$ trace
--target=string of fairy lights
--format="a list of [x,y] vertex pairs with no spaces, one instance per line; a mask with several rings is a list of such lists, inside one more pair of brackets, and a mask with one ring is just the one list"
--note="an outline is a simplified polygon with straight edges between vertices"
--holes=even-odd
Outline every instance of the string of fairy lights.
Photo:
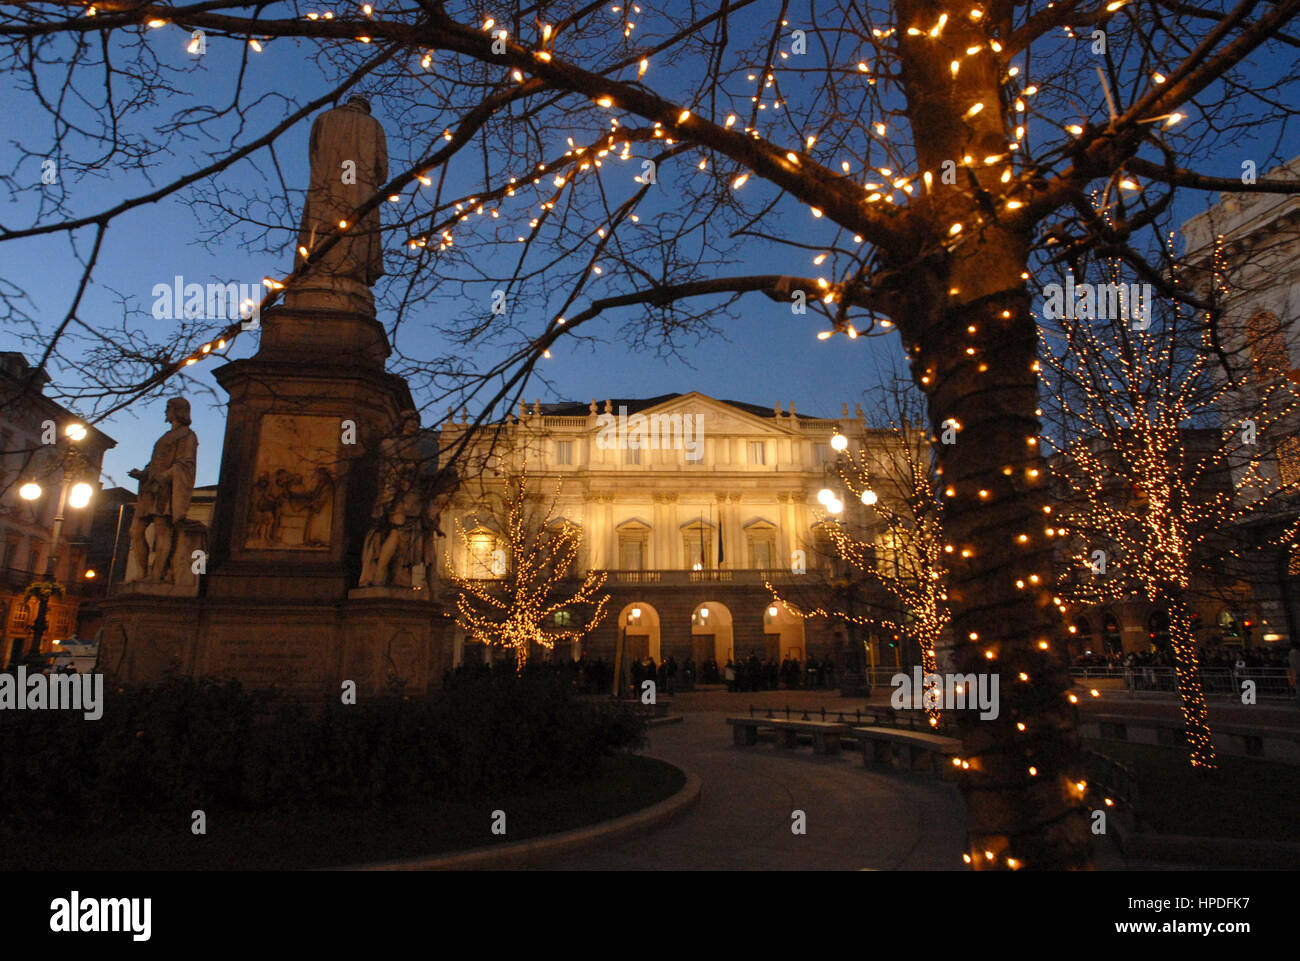
[[[577,561],[582,540],[581,526],[564,521],[554,524],[559,485],[544,517],[538,523],[530,507],[526,466],[507,479],[503,499],[505,511],[504,541],[493,541],[505,555],[505,566],[488,577],[474,568],[476,553],[470,533],[459,516],[455,522],[470,567],[462,574],[449,560],[448,577],[457,591],[458,624],[472,641],[491,646],[500,645],[514,651],[517,671],[523,671],[534,647],[551,651],[556,644],[579,641],[602,623],[611,595],[600,593],[608,574],[588,569],[575,591],[567,592],[560,590]],[[556,613],[573,612],[576,607],[590,609],[586,618],[571,618],[568,625],[557,624]]]
[[[857,209],[882,212],[886,218],[915,199],[941,194],[965,211],[943,229],[943,246],[949,253],[978,240],[981,229],[997,218],[1012,217],[1031,204],[1042,183],[1042,167],[1027,160],[1028,124],[1034,116],[1055,129],[1063,129],[1031,108],[1038,89],[1005,54],[1006,37],[1000,37],[982,5],[972,5],[961,18],[942,11],[933,21],[902,26],[896,44],[926,43],[947,44],[957,20],[964,20],[961,31],[985,33],[951,54],[948,73],[955,86],[974,58],[987,58],[995,68],[1001,94],[1009,104],[1003,149],[995,153],[962,156],[958,165],[967,174],[954,185],[932,170],[905,171],[893,159],[886,165],[853,162],[843,157],[813,156],[819,136],[808,133],[795,148],[785,149],[763,139],[755,120],[745,125],[734,111],[718,122],[699,116],[697,106],[673,107],[648,130],[628,125],[612,114],[608,133],[584,145],[570,137],[564,157],[517,172],[479,193],[440,205],[429,216],[431,228],[408,236],[403,246],[420,257],[436,243],[437,253],[456,243],[456,229],[474,217],[500,218],[503,206],[525,185],[542,188],[545,174],[554,190],[546,195],[537,190],[537,213],[529,218],[530,235],[518,234],[517,242],[528,243],[558,207],[563,190],[574,188],[611,158],[632,160],[631,144],[641,142],[700,143],[703,151],[709,134],[740,128],[778,173],[827,184],[838,168],[840,180],[830,190]],[[529,550],[514,546],[521,503],[510,501],[507,531],[513,553],[508,600],[471,578],[452,575],[459,588],[458,609],[468,631],[478,638],[490,633],[526,656],[528,645],[567,636],[569,632],[540,631],[539,624],[555,611],[579,601],[591,602],[602,584],[585,580],[577,594],[556,606],[543,599],[576,557],[574,533],[563,528],[551,538],[555,561],[548,570]],[[915,586],[899,584],[917,621],[911,629],[936,638],[948,623],[943,557],[932,558],[930,542],[941,544],[943,553],[972,557],[972,547],[942,543],[942,531],[919,531],[926,543],[921,564],[938,576],[916,579]],[[525,50],[537,66],[530,72],[517,57],[505,71],[518,88],[546,80],[541,74],[560,64],[553,53],[556,36],[565,25],[539,24],[533,45]],[[747,80],[762,84],[751,98],[753,116],[778,114],[787,105],[781,94],[777,63],[746,74]],[[227,347],[241,329],[237,323],[161,372],[161,381]],[[967,863],[1016,869],[1024,865],[1002,842],[965,854]],[[984,124],[1003,105],[974,99],[957,107],[964,122]],[[865,562],[867,546],[855,542],[835,523],[827,531],[851,563]],[[268,307],[310,263],[316,251],[298,249],[304,263],[287,279],[266,278]],[[849,284],[822,276],[815,279],[823,304],[843,303]],[[980,203],[971,182],[996,169],[1000,192],[990,203]],[[880,119],[865,128],[869,142],[893,157],[888,120]],[[356,43],[371,44],[375,39],[363,24],[374,12],[370,4],[360,5],[361,15],[338,18],[357,25]],[[620,16],[617,26],[625,39],[632,36],[639,5],[609,7]],[[735,192],[742,191],[753,175],[749,168],[715,173]],[[851,340],[861,333],[840,314],[830,329],[816,333],[821,341],[843,332]],[[883,75],[864,59],[851,65],[872,87]],[[591,95],[595,107],[614,112],[621,110],[614,92]],[[1015,580],[1016,589],[1043,588],[1044,577],[1035,571]],[[639,83],[652,67],[650,55],[629,62]],[[254,54],[265,53],[273,37],[247,36],[247,45]],[[489,15],[480,28],[489,37],[501,37],[506,31]],[[1139,120],[1173,126],[1185,118],[1176,112]],[[433,185],[431,170],[412,170],[409,178],[425,188]],[[1089,132],[1084,123],[1064,124],[1063,131],[1077,140]],[[989,370],[974,339],[967,350],[982,373]],[[1098,22],[1122,9],[1130,0],[1113,0],[1105,5]],[[897,31],[874,29],[872,41],[880,50]],[[612,223],[597,228],[598,251],[614,233]],[[432,69],[434,50],[418,53],[421,71]],[[605,271],[594,255],[586,276],[599,278]],[[933,664],[934,643],[921,644],[928,671]],[[304,20],[335,19],[332,11],[304,13]],[[548,333],[567,323],[562,312],[546,323]],[[536,353],[548,358],[550,337],[538,338]],[[1152,89],[1168,82],[1164,74],[1154,70],[1149,78]],[[818,266],[839,252],[833,247],[813,257]],[[1041,485],[1038,467],[1025,467],[1026,478]],[[1030,534],[1021,531],[1014,539],[1022,549],[1030,545]],[[927,369],[919,379],[930,388],[937,372]],[[173,21],[151,18],[146,25],[156,30]],[[814,221],[826,216],[823,208],[808,204]],[[1039,437],[1026,436],[1026,445],[1037,455]],[[957,492],[951,483],[942,490],[943,498],[956,498]],[[1124,178],[1123,189],[1141,189],[1131,176]],[[977,766],[978,758],[958,759],[963,768]],[[695,165],[700,172],[709,171],[707,155]],[[346,219],[338,224],[339,236],[353,227]],[[602,617],[608,595],[594,602]],[[1081,782],[1070,780],[1069,790],[1082,792]],[[388,195],[389,203],[401,203],[402,193]],[[947,294],[955,299],[963,293],[954,285]],[[1028,672],[1018,672],[1020,682],[1030,683]],[[434,218],[446,210],[449,216],[436,224]],[[864,244],[865,236],[854,234],[855,245]],[[1049,642],[1042,638],[1036,647],[1046,651]],[[878,326],[888,330],[892,322],[881,319]],[[1010,476],[1017,470],[1009,464],[1002,472]],[[991,646],[985,654],[993,661],[997,653]],[[86,15],[96,16],[96,7],[90,3]],[[633,213],[627,218],[634,226],[640,219]],[[448,129],[443,138],[451,143],[454,134]],[[1008,321],[1013,313],[1004,309],[1001,318]],[[911,354],[920,354],[920,346],[910,345]],[[982,502],[993,495],[981,489]],[[1030,777],[1039,773],[1031,763]]]
[[[1018,175],[1013,160],[1024,155],[1028,120],[1036,114],[1029,104],[1039,88],[1021,77],[1021,66],[1004,62],[1004,42],[982,5],[972,5],[966,12],[964,30],[983,30],[983,37],[953,52],[948,68],[954,84],[970,58],[992,57],[1012,110],[1003,153],[960,157],[960,166],[972,172],[1002,165],[998,181],[1005,186],[994,210],[983,210],[971,190],[959,184],[948,196],[968,200],[969,216],[947,226],[947,250],[969,241],[989,219],[1013,213],[1028,205],[1042,171],[1026,162]],[[700,121],[690,107],[655,122],[651,131],[620,127],[618,116],[610,117],[611,134],[588,145],[576,144],[571,136],[564,160],[538,163],[529,174],[516,174],[478,194],[458,199],[438,209],[455,206],[455,216],[404,241],[407,249],[423,251],[435,237],[440,252],[455,244],[454,228],[475,215],[499,219],[502,210],[490,203],[515,196],[516,187],[529,181],[540,187],[543,173],[551,174],[556,193],[538,202],[538,214],[530,219],[531,236],[518,235],[518,242],[529,243],[556,206],[563,188],[576,186],[582,172],[599,169],[608,155],[630,161],[629,143],[646,138],[672,146],[676,138],[689,142]],[[936,173],[930,170],[907,173],[890,166],[861,165],[856,181],[851,159],[826,157],[825,166],[811,155],[818,135],[808,134],[798,150],[784,150],[764,140],[756,124],[760,111],[778,112],[785,104],[779,81],[780,64],[773,60],[760,70],[747,71],[745,79],[762,84],[751,98],[755,120],[739,129],[774,152],[772,159],[790,173],[806,172],[824,180],[837,166],[845,183],[856,183],[862,205],[904,206],[920,184],[926,197],[936,189]],[[240,324],[231,324],[187,356],[163,367],[154,378],[159,382],[225,348],[239,335]],[[946,42],[955,19],[942,11],[933,22],[908,25],[897,42]],[[538,65],[555,64],[554,44],[562,30],[573,23],[539,23],[533,47],[525,48]],[[363,24],[374,19],[374,7],[367,3],[337,18],[338,23],[357,25],[354,43],[371,44],[374,38]],[[632,17],[643,12],[638,4],[609,6],[613,27],[629,39],[638,25]],[[824,304],[840,303],[848,284],[819,277],[816,281]],[[865,127],[866,136],[891,153],[889,124],[882,118]],[[886,44],[898,31],[874,28],[871,40],[882,60],[898,50]],[[509,39],[509,30],[489,14],[478,28],[493,41]],[[854,339],[860,332],[843,317],[816,336],[823,341],[840,332]],[[873,87],[881,75],[865,58],[850,66]],[[274,37],[250,34],[245,41],[254,54],[266,53]],[[518,65],[507,68],[508,77],[521,88],[538,81]],[[270,307],[287,283],[267,276],[268,295],[261,307]],[[651,68],[651,56],[641,56],[629,61],[639,83]],[[986,103],[973,100],[962,112],[963,121],[972,121],[985,112]],[[1175,112],[1141,120],[1173,126],[1186,118]],[[613,111],[619,108],[612,93],[592,96],[596,106]],[[731,189],[738,191],[752,178],[747,170],[728,176]],[[336,20],[333,10],[302,13],[303,21]],[[436,52],[432,48],[419,53],[419,70],[431,70]],[[153,31],[179,22],[155,15],[144,22]],[[1114,0],[1105,5],[1102,20],[1119,12],[1130,0]],[[427,187],[433,183],[429,171],[412,171],[410,178]],[[733,111],[720,122],[721,130],[731,131],[740,121]],[[1083,136],[1087,128],[1073,122],[1062,129],[1075,138]],[[550,358],[549,337],[538,338],[537,353]],[[1156,69],[1149,77],[1153,89],[1169,79]],[[589,277],[600,278],[605,269],[593,261],[586,270]],[[547,323],[548,332],[566,322],[561,313]],[[191,36],[185,48],[195,54],[201,41]],[[100,8],[93,2],[86,5],[86,16],[96,16]],[[1140,189],[1131,176],[1123,179],[1124,189]],[[833,248],[813,258],[818,266],[834,252]],[[809,204],[812,217],[820,219],[825,211]],[[707,156],[696,165],[701,172],[709,168]],[[887,331],[893,322],[881,318],[878,325]],[[387,201],[399,204],[402,194],[392,194]],[[779,60],[789,60],[790,53],[781,49]],[[603,241],[608,224],[596,230]],[[854,243],[861,245],[865,238],[856,233]],[[341,220],[340,233],[351,225]],[[305,261],[312,253],[299,249]],[[449,128],[443,138],[454,139]]]

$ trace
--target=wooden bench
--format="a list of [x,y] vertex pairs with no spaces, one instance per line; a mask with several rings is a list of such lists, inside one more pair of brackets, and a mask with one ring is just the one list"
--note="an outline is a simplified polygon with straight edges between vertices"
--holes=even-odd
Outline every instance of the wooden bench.
[[961,743],[959,739],[925,732],[882,727],[860,727],[851,729],[850,734],[860,743],[864,765],[881,764],[892,765],[896,748],[900,758],[906,756],[908,771],[929,770],[946,780],[955,779],[955,769],[950,760],[960,753]]
[[725,722],[733,728],[733,739],[736,746],[751,746],[757,743],[759,729],[770,729],[776,732],[778,745],[784,748],[796,748],[798,734],[809,734],[812,738],[814,753],[824,755],[837,754],[841,748],[841,739],[851,731],[850,725],[831,722],[778,719],[777,718],[752,717],[728,717]]

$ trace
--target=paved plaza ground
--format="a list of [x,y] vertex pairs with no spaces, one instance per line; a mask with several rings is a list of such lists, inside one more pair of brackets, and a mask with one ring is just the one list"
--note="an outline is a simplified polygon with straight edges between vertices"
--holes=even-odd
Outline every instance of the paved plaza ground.
[[[745,709],[741,694],[729,710],[689,710],[683,705],[683,722],[653,728],[645,753],[700,775],[703,785],[699,802],[681,818],[645,837],[567,858],[547,866],[564,870],[756,869],[761,870],[956,869],[965,838],[965,810],[955,786],[934,779],[867,771],[856,752],[818,758],[808,749],[781,752],[765,742],[748,749],[734,747],[725,716]],[[794,810],[806,813],[807,834],[795,836],[791,829]]]
[[[644,752],[699,775],[704,783],[698,803],[676,821],[644,837],[576,855],[546,865],[553,870],[959,870],[966,841],[966,811],[956,786],[922,775],[865,769],[857,752],[845,751],[838,756],[816,757],[808,747],[785,752],[766,742],[747,748],[735,747],[725,718],[755,708],[842,711],[888,702],[887,692],[869,699],[841,697],[834,691],[776,691],[729,693],[719,689],[677,694],[671,709],[683,721],[652,728]],[[1286,705],[1251,707],[1211,704],[1211,721],[1269,725],[1300,724],[1300,712]],[[1177,714],[1177,705],[1169,698],[1154,699],[1108,693],[1104,699],[1080,705],[1086,711],[1138,714]],[[1099,837],[1094,863],[1101,870],[1198,870],[1195,865],[1124,861],[1112,839]],[[796,836],[790,829],[794,810],[805,812],[808,833]]]

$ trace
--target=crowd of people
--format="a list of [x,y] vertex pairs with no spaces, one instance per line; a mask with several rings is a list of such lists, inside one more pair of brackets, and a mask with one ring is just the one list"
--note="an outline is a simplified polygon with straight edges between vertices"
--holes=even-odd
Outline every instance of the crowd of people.
[[[586,694],[609,694],[613,680],[613,667],[603,659],[591,659],[584,656],[577,661],[567,658],[532,659],[526,664],[524,673],[528,675],[556,677],[576,692]],[[444,687],[451,688],[462,682],[502,674],[514,675],[516,671],[514,658],[506,658],[489,664],[479,661],[464,663],[444,673]]]
[[[828,659],[810,658],[804,661],[787,656],[780,662],[751,655],[747,658],[728,660],[721,666],[711,657],[698,666],[689,654],[680,664],[671,653],[659,663],[649,655],[631,662],[628,669],[631,691],[640,693],[644,680],[654,680],[658,691],[671,695],[679,689],[692,689],[696,683],[712,685],[725,683],[730,692],[787,689],[834,689],[836,682],[834,664]],[[571,688],[583,694],[601,694],[611,692],[615,668],[603,658],[589,658],[584,654],[577,661],[565,658],[532,659],[526,666],[525,673],[546,674],[567,678]],[[470,679],[488,676],[498,672],[515,673],[514,659],[505,659],[492,663],[466,663],[444,673],[444,686],[449,687]]]
[[[1250,647],[1219,645],[1203,645],[1198,647],[1198,657],[1201,667],[1227,670],[1247,668],[1288,668],[1289,648],[1277,647]],[[1172,647],[1164,647],[1144,652],[1114,652],[1081,654],[1075,657],[1074,664],[1079,667],[1112,667],[1117,668],[1150,667],[1174,667],[1174,658]]]
[[[1239,691],[1242,680],[1254,680],[1260,693],[1282,694],[1293,691],[1294,680],[1286,673],[1295,669],[1290,647],[1251,647],[1220,645],[1201,645],[1197,650],[1203,688],[1209,693],[1222,693]],[[1128,690],[1169,691],[1174,689],[1175,656],[1171,647],[1164,646],[1143,652],[1110,652],[1079,655],[1074,660],[1075,667],[1112,668],[1117,673],[1122,671]]]
[[761,661],[752,653],[748,658],[736,661],[728,660],[722,671],[722,679],[726,684],[729,691],[752,691],[786,689],[828,689],[835,687],[835,669],[831,660],[820,660],[814,657],[802,662],[788,655],[779,663],[770,658]]

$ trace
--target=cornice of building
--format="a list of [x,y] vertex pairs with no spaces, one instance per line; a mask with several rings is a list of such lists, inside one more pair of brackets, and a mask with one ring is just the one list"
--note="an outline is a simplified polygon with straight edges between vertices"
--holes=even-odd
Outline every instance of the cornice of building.
[[[1300,196],[1250,192],[1224,192],[1214,206],[1186,221],[1180,228],[1185,240],[1185,257],[1188,262],[1202,267],[1211,261],[1217,237],[1222,237],[1225,254],[1229,255],[1252,248],[1262,234],[1272,234],[1300,221]],[[1265,179],[1286,180],[1300,180],[1300,155],[1262,175]]]

